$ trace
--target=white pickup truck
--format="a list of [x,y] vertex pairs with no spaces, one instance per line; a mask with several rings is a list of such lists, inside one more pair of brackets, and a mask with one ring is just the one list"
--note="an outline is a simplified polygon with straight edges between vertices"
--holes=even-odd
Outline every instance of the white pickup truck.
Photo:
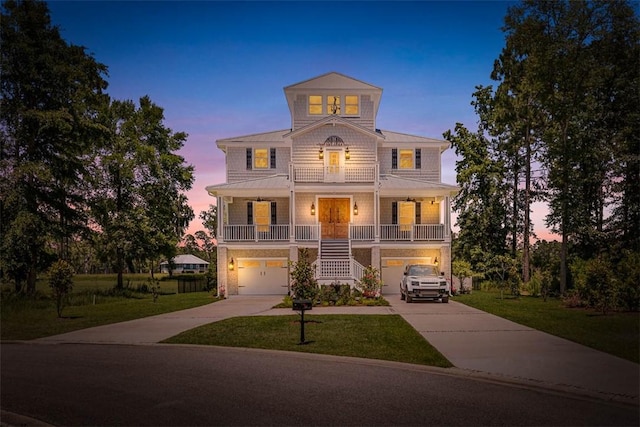
[[425,264],[410,264],[405,267],[402,280],[400,284],[401,300],[406,300],[407,303],[411,303],[415,299],[425,299],[440,300],[444,303],[448,303],[449,299],[449,292],[447,282],[444,276],[439,270],[438,266]]

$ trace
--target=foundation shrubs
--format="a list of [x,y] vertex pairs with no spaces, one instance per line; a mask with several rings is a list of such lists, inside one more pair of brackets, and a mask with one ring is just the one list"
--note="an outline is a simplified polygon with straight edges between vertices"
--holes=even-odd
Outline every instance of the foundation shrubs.
[[370,265],[365,268],[363,276],[358,283],[358,287],[362,293],[365,298],[377,298],[381,297],[381,293],[383,284],[382,280],[380,278],[379,271],[375,268]]

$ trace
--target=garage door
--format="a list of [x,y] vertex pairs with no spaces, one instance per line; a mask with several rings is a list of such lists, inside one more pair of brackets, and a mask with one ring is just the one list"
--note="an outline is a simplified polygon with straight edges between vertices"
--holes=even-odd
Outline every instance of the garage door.
[[286,295],[288,290],[288,271],[286,258],[266,258],[260,259],[250,258],[240,259],[238,261],[238,282],[239,286],[238,291],[239,295]]
[[389,257],[381,259],[382,268],[381,277],[384,283],[382,291],[383,295],[396,294],[400,294],[400,288],[399,288],[405,266],[411,263],[423,263],[427,264],[431,262],[431,257],[421,258],[397,258]]

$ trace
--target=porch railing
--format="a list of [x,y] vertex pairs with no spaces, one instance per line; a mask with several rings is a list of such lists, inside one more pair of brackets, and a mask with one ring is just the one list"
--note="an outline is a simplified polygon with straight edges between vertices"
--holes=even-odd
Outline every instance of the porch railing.
[[350,166],[330,167],[310,165],[293,166],[293,177],[295,182],[336,182],[336,177],[340,177],[339,182],[374,182],[376,175],[376,165],[366,166]]
[[314,264],[315,268],[315,275],[316,279],[352,279],[357,282],[361,280],[364,275],[365,267],[354,259],[324,259],[318,258]]
[[273,224],[271,225],[224,225],[224,240],[229,241],[285,241],[289,240],[289,224],[281,224],[277,225]]
[[[445,238],[444,224],[409,224],[405,225],[391,224],[380,225],[379,236],[380,241],[439,241]],[[289,224],[272,225],[224,225],[224,241],[289,241]],[[375,241],[375,226],[371,224],[350,224],[349,231],[350,241]],[[318,241],[320,237],[320,224],[310,224],[308,225],[295,225],[294,230],[294,237],[296,241]]]

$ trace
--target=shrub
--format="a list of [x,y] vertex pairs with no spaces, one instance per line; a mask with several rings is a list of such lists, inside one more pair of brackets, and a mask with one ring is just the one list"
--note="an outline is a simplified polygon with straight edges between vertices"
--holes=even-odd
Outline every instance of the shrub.
[[570,266],[575,285],[581,299],[586,302],[589,307],[599,310],[604,314],[611,310],[616,308],[618,300],[618,295],[619,281],[614,277],[611,262],[604,254],[597,257],[586,261],[578,258],[573,261]]
[[640,252],[625,251],[616,268],[616,273],[615,278],[619,281],[618,294],[618,303],[620,308],[629,311],[640,311]]
[[318,286],[312,266],[309,260],[308,250],[304,248],[299,251],[299,260],[292,264],[291,275],[291,290],[292,296],[296,299],[309,299],[314,300],[319,291]]
[[362,291],[364,298],[376,298],[380,297],[383,284],[382,280],[380,278],[379,271],[375,268],[370,265],[365,268],[363,276],[358,283],[358,287]]
[[70,264],[63,260],[58,260],[50,267],[48,275],[49,277],[49,286],[52,291],[53,297],[56,303],[57,314],[58,318],[62,317],[62,312],[67,295],[69,294],[73,287],[73,279],[74,271]]

